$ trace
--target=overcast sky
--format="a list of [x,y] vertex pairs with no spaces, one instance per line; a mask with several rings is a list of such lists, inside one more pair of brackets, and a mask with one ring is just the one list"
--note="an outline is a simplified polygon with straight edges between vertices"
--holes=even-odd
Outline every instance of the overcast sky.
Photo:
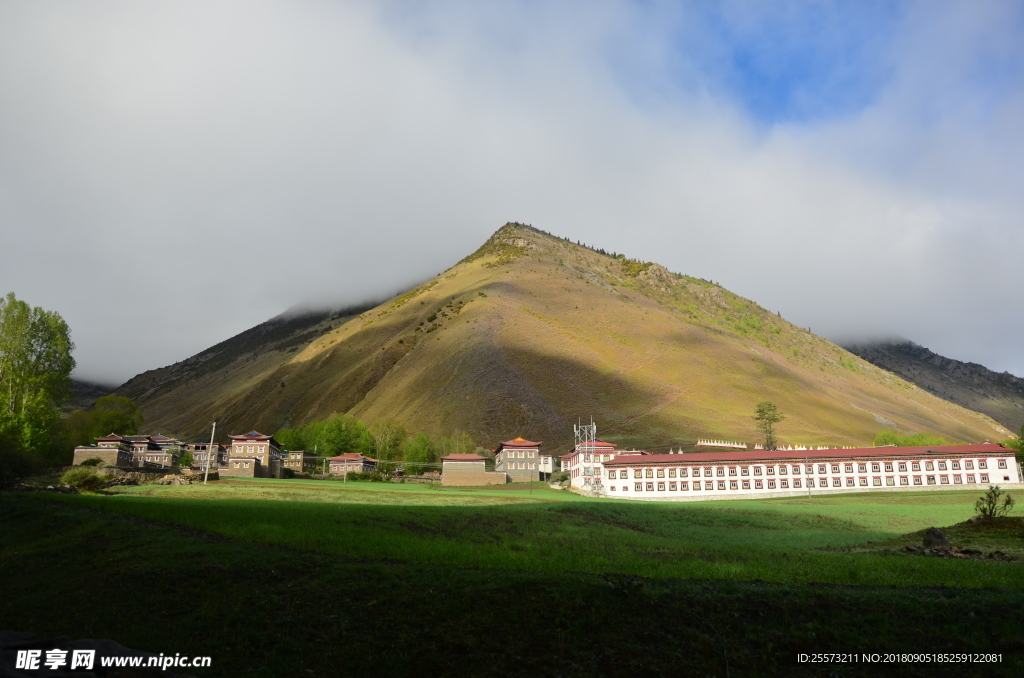
[[515,220],[716,282],[830,339],[900,334],[945,355],[1024,375],[1024,5],[1018,2],[561,2],[90,2],[0,2],[0,291],[62,314],[72,327],[79,377],[117,383],[141,371],[175,362],[298,304],[354,302],[389,295],[451,266],[507,221]]

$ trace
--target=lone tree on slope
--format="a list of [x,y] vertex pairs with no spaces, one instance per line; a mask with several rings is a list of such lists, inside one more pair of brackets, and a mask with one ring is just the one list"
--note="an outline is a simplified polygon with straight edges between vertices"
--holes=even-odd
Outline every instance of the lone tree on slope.
[[776,404],[771,401],[764,401],[757,404],[755,410],[754,419],[757,427],[764,435],[764,449],[769,450],[775,450],[777,447],[777,440],[774,433],[774,426],[785,419],[785,417],[778,408]]

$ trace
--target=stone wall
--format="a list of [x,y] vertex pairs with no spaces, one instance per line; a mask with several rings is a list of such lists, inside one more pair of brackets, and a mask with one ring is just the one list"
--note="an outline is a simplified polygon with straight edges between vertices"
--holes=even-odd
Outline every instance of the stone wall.
[[463,471],[445,470],[442,476],[441,481],[442,485],[451,486],[473,486],[502,485],[508,483],[508,476],[503,472],[471,471]]

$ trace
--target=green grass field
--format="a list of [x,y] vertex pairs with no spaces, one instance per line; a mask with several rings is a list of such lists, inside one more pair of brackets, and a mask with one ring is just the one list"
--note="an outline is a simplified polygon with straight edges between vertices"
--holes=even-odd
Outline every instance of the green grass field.
[[[574,494],[547,489],[458,489],[411,485],[293,481],[236,481],[229,484],[139,487],[115,496],[60,496],[62,500],[193,528],[252,543],[273,544],[363,559],[381,559],[483,569],[554,572],[618,573],[645,577],[750,580],[792,584],[822,583],[835,584],[1024,588],[1024,568],[1013,564],[933,558],[902,553],[840,552],[833,549],[887,541],[928,527],[958,524],[971,516],[977,492],[877,493],[754,501],[667,503],[585,500]],[[1003,550],[1024,557],[1024,541],[1005,544]]]
[[[0,598],[0,627],[43,634],[110,638],[139,649],[212,655],[214,668],[194,674],[267,676],[376,675],[699,675],[754,675],[1019,675],[1024,668],[1024,564],[935,558],[899,551],[920,529],[959,524],[971,516],[976,492],[869,493],[808,498],[670,504],[595,500],[536,486],[466,489],[394,484],[303,481],[231,480],[203,486],[128,486],[110,495],[0,494],[0,581],[19,583]],[[1000,652],[1002,663],[980,667],[922,665],[815,667],[795,663],[797,652]],[[962,525],[950,531],[954,539],[1024,556],[1024,534],[981,535]]]

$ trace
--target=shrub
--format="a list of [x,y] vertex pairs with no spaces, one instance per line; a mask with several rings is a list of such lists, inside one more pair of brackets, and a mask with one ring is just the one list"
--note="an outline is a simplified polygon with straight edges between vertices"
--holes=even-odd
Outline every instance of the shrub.
[[95,457],[93,458],[87,459],[81,462],[80,466],[85,467],[95,467],[100,465],[104,462],[101,458]]
[[60,481],[80,490],[93,491],[97,491],[106,485],[108,478],[96,472],[93,468],[89,467],[77,466],[67,471],[60,477]]
[[1006,495],[1000,490],[999,486],[990,486],[987,492],[975,502],[975,510],[978,516],[983,519],[990,519],[1006,516],[1014,506],[1015,502],[1010,495]]

